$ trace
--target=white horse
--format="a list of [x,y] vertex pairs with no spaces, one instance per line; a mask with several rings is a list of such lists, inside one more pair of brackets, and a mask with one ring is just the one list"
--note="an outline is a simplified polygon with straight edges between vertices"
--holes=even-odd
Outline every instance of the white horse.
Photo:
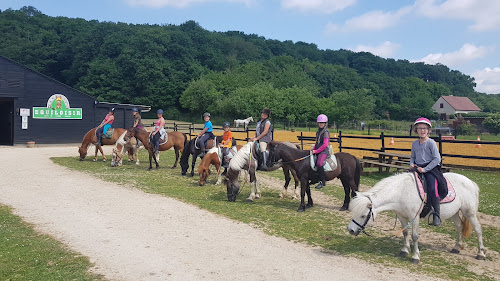
[[[419,212],[421,204],[421,200],[417,190],[415,178],[412,173],[402,173],[384,179],[379,182],[372,188],[365,192],[359,192],[350,205],[350,209],[353,218],[347,227],[350,234],[357,235],[373,222],[378,213],[391,210],[395,212],[403,227],[407,226],[408,222],[414,219],[412,226],[412,237],[414,244],[414,252],[410,262],[415,263],[419,263],[420,259],[420,254],[418,246],[419,222]],[[447,178],[454,188],[456,193],[456,198],[451,202],[441,205],[441,211],[440,216],[442,220],[450,218],[454,221],[458,236],[456,244],[450,252],[458,254],[463,247],[462,238],[467,238],[472,231],[471,224],[477,234],[478,240],[478,251],[476,259],[481,260],[485,259],[485,254],[486,250],[483,246],[481,225],[478,220],[477,215],[479,200],[479,187],[474,182],[462,175],[453,173],[444,173],[445,177]],[[410,238],[408,235],[408,229],[403,230],[404,240],[404,245],[400,252],[400,257],[407,257],[410,251]],[[463,216],[458,215],[460,210]]]
[[135,138],[131,138],[128,142],[124,140],[124,137],[127,132],[124,132],[119,138],[116,142],[115,147],[112,151],[112,156],[111,167],[117,167],[122,165],[123,156],[124,150],[129,152],[128,162],[132,162],[136,158],[136,165],[139,165],[138,150],[137,145],[137,141]]
[[254,122],[253,117],[249,117],[245,119],[235,119],[234,122],[234,127],[237,128],[238,128],[240,124],[241,126],[243,123],[245,130],[246,130],[248,126],[249,122]]

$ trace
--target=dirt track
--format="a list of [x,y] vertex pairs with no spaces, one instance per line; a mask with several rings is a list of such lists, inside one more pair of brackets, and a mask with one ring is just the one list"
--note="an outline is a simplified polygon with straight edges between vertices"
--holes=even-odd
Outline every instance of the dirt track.
[[0,204],[12,206],[16,215],[35,225],[38,231],[51,235],[75,251],[89,257],[96,266],[91,270],[111,280],[351,280],[424,280],[422,276],[400,269],[370,264],[360,260],[323,253],[319,249],[267,235],[259,230],[169,198],[145,193],[132,188],[106,182],[53,164],[49,157],[56,156],[75,156],[76,162],[77,146],[32,148],[12,147],[0,147],[0,168],[2,175],[0,186]]

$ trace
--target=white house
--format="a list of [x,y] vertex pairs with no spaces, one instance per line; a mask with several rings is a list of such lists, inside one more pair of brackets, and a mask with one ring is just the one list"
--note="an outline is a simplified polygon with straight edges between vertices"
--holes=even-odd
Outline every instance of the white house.
[[473,112],[479,112],[482,110],[473,103],[470,99],[466,97],[452,96],[441,96],[432,107],[432,108],[436,113],[440,114],[440,120],[447,120],[450,115],[459,114],[465,114]]

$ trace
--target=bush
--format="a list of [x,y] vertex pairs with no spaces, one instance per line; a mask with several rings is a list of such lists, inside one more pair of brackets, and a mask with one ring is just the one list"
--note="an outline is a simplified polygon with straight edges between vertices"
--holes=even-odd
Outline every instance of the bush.
[[483,123],[484,128],[488,130],[489,133],[496,135],[500,133],[500,113],[496,113],[491,115],[484,120]]
[[460,128],[459,134],[462,135],[475,135],[478,133],[477,128],[475,124],[470,124],[462,123],[459,128]]

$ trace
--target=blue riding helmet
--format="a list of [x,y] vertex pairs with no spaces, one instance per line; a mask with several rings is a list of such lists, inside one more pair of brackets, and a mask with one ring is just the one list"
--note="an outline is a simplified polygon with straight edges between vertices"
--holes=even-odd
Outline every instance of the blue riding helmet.
[[162,109],[158,109],[157,114],[163,114],[164,112]]
[[138,110],[135,106],[134,109],[133,107],[131,111],[134,112],[138,112]]

